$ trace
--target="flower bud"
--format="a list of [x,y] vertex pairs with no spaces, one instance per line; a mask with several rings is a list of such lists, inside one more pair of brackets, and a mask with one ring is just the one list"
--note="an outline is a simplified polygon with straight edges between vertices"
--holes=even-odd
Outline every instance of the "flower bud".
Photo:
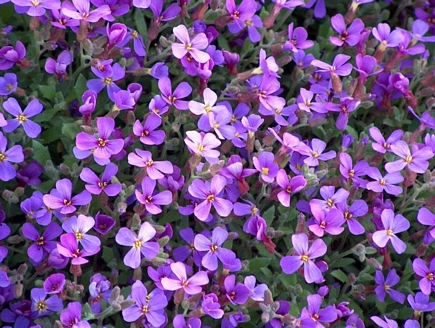
[[122,301],[120,304],[122,310],[126,309],[132,306],[136,303],[135,300],[131,299],[127,299],[127,300]]

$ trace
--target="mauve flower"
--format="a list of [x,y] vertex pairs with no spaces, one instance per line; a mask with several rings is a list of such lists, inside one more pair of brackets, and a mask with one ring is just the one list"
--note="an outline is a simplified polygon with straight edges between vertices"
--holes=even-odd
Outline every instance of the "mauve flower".
[[210,88],[206,88],[203,92],[203,103],[191,100],[188,105],[189,109],[193,114],[197,115],[201,115],[200,120],[199,118],[198,125],[199,129],[205,131],[209,131],[212,126],[212,120],[214,113],[218,113],[221,111],[227,111],[226,107],[222,105],[215,105],[218,98],[216,93],[212,90]]
[[379,327],[384,328],[399,328],[399,327],[396,321],[389,319],[385,316],[384,317],[385,321],[383,320],[379,317],[375,316],[371,316],[370,319],[376,323]]
[[330,42],[334,45],[341,47],[345,42],[350,46],[354,46],[358,43],[360,39],[360,35],[364,28],[364,24],[362,20],[358,18],[353,20],[348,29],[346,26],[344,18],[341,14],[337,14],[331,18],[331,24],[334,29],[339,35],[339,37],[330,37]]
[[47,315],[53,314],[63,309],[62,299],[61,299],[56,295],[50,296],[52,297],[47,298],[48,294],[44,290],[43,288],[33,288],[31,291],[32,311],[35,311],[37,317],[41,317]]
[[311,148],[307,145],[301,142],[297,146],[293,147],[293,150],[299,153],[308,157],[304,159],[304,163],[305,163],[309,166],[319,166],[319,160],[326,161],[336,157],[336,152],[331,150],[325,153],[323,153],[326,147],[326,143],[319,139],[313,138],[311,141]]
[[396,47],[403,40],[403,36],[401,32],[398,30],[394,30],[392,33],[389,25],[385,23],[381,23],[377,25],[379,26],[373,28],[372,31],[373,36],[381,43],[381,47]]
[[200,50],[205,49],[208,45],[208,39],[204,33],[199,33],[191,40],[186,26],[182,25],[177,25],[179,26],[173,28],[173,33],[181,43],[172,43],[172,51],[174,56],[179,59],[183,58],[187,54],[191,55],[197,62],[202,63],[207,62],[210,58],[209,54]]
[[173,174],[173,164],[169,161],[153,161],[151,152],[139,149],[135,149],[136,153],[129,153],[128,158],[128,163],[134,166],[143,168],[146,172],[149,177],[154,180],[162,179],[166,174]]
[[19,163],[24,161],[24,155],[23,150],[21,145],[15,145],[8,150],[6,150],[8,141],[4,136],[2,132],[0,132],[0,180],[4,181],[8,181],[16,177],[16,170],[14,166],[9,162],[15,163]]
[[316,265],[313,260],[314,259],[324,255],[327,251],[327,247],[324,241],[320,239],[315,240],[309,248],[308,236],[304,233],[292,234],[292,244],[297,255],[283,257],[280,261],[280,265],[284,273],[291,274],[295,272],[304,264],[304,277],[307,283],[310,283],[322,280],[323,278],[321,270]]
[[206,134],[191,130],[186,132],[187,137],[184,140],[190,151],[194,153],[198,154],[205,158],[208,161],[216,159],[220,156],[220,151],[212,149],[218,147],[221,143],[214,134],[210,133]]
[[353,235],[359,235],[365,233],[365,228],[361,224],[356,218],[364,216],[368,213],[368,204],[363,200],[359,199],[354,201],[350,207],[344,202],[339,203],[336,205],[338,210],[342,211],[344,219],[347,223],[349,230]]
[[83,257],[95,255],[100,251],[100,247],[95,248],[90,251],[84,250],[80,250],[78,247],[78,241],[75,233],[65,233],[60,238],[60,243],[57,244],[57,249],[60,254],[67,258],[71,258],[71,265],[79,265],[88,263],[89,261]]
[[143,191],[135,190],[135,194],[138,201],[144,205],[147,211],[151,214],[156,215],[162,212],[161,205],[167,205],[171,204],[172,200],[172,193],[168,190],[163,191],[159,193],[154,193],[156,185],[156,180],[154,180],[149,177],[144,177],[141,184],[142,190]]
[[87,321],[83,321],[81,320],[82,312],[82,306],[80,302],[72,302],[68,303],[67,309],[63,310],[60,315],[60,320],[65,327],[84,328],[90,328],[91,326]]
[[218,300],[218,297],[213,293],[209,293],[211,294],[204,295],[202,300],[201,309],[204,313],[214,319],[220,319],[223,317],[224,313]]
[[228,232],[222,228],[217,227],[213,230],[211,240],[205,236],[201,234],[196,235],[194,241],[194,246],[198,251],[202,251],[207,252],[204,256],[202,260],[202,265],[209,270],[213,271],[218,268],[218,259],[222,260],[223,256],[227,257],[234,255],[234,252],[228,249],[221,247],[228,237]]
[[124,145],[124,140],[116,138],[112,139],[109,139],[113,132],[115,127],[115,122],[113,118],[107,117],[98,117],[97,120],[98,137],[88,134],[84,132],[80,132],[76,137],[76,144],[78,149],[84,151],[92,151],[93,155],[98,158],[105,159],[109,159],[112,155],[116,155],[123,149]]
[[97,9],[90,11],[90,0],[72,0],[72,3],[68,2],[63,2],[61,12],[66,16],[72,18],[76,20],[83,20],[87,22],[94,23],[98,21],[103,17],[111,14],[111,10],[110,10],[109,6],[105,5],[99,6]]
[[407,166],[413,172],[422,174],[425,173],[429,166],[429,161],[434,155],[430,147],[419,148],[415,143],[412,147],[412,154],[409,148],[408,143],[402,140],[399,140],[392,145],[391,146],[391,151],[402,159],[392,162],[385,164],[386,171],[390,173],[400,171]]
[[256,286],[256,279],[254,275],[249,275],[244,278],[244,284],[249,291],[249,296],[252,300],[260,302],[264,301],[264,295],[265,291],[269,289],[267,285],[265,284],[260,284]]
[[319,72],[328,72],[331,74],[335,74],[339,76],[349,76],[352,70],[352,64],[348,63],[346,65],[346,63],[351,57],[347,55],[342,54],[338,54],[334,59],[332,66],[328,64],[316,59],[311,62],[311,65],[320,68]]
[[435,272],[435,257],[431,260],[428,268],[424,260],[419,258],[415,258],[413,262],[413,270],[417,276],[422,277],[419,281],[419,286],[421,291],[426,295],[430,295],[432,291],[435,287],[435,278],[434,280]]
[[378,128],[376,127],[372,127],[368,130],[371,136],[376,142],[372,142],[372,148],[377,152],[385,154],[387,151],[391,152],[391,145],[394,144],[401,139],[403,135],[403,131],[401,130],[395,130],[386,141]]
[[122,310],[123,319],[127,322],[134,322],[144,316],[153,327],[160,327],[164,324],[166,319],[165,314],[165,308],[168,304],[168,300],[161,289],[155,289],[149,293],[143,283],[139,279],[133,284],[130,297],[129,298],[135,301],[134,305],[131,306]]
[[387,292],[393,300],[401,304],[403,304],[405,300],[405,295],[395,290],[391,289],[392,286],[396,285],[400,282],[400,278],[397,274],[395,269],[389,270],[386,280],[380,270],[377,270],[375,274],[375,281],[378,286],[376,287],[375,291],[379,301],[383,303]]
[[57,294],[62,292],[66,281],[65,279],[65,275],[61,273],[56,273],[52,274],[46,278],[43,284],[43,288],[47,294]]
[[376,192],[380,192],[384,191],[390,194],[395,196],[399,195],[402,191],[402,187],[393,185],[403,182],[404,179],[400,172],[389,173],[384,176],[382,176],[378,168],[374,167],[370,167],[366,172],[367,175],[377,181],[368,182],[366,186],[367,189]]
[[22,124],[24,131],[29,138],[34,138],[38,137],[41,132],[41,126],[28,119],[39,114],[42,112],[43,108],[42,104],[37,99],[33,99],[26,107],[23,112],[19,104],[16,99],[12,98],[8,98],[8,100],[3,103],[3,107],[7,112],[16,118],[7,120],[7,126],[3,127],[3,130],[7,133],[13,132],[15,130]]
[[342,176],[347,179],[351,179],[358,186],[362,188],[366,188],[367,181],[358,177],[366,175],[366,171],[369,167],[368,163],[364,160],[357,162],[354,167],[352,163],[352,159],[350,155],[346,153],[340,153],[339,160],[340,158],[340,165],[339,169]]
[[148,260],[154,259],[160,251],[160,247],[157,242],[149,242],[155,235],[156,231],[152,225],[148,222],[144,222],[141,226],[138,235],[129,229],[124,227],[119,230],[115,238],[116,242],[120,245],[132,247],[130,251],[125,255],[124,260],[125,265],[135,269],[139,267],[141,263],[141,254]]
[[435,36],[428,36],[424,37],[424,36],[429,30],[429,24],[421,19],[418,19],[413,22],[412,28],[412,32],[411,34],[413,39],[418,41],[425,42],[435,42]]
[[279,169],[279,165],[274,162],[275,157],[273,153],[264,151],[257,156],[252,158],[254,166],[260,173],[261,179],[267,183],[271,183],[274,181]]
[[318,294],[314,294],[307,296],[307,308],[303,308],[301,315],[302,318],[306,317],[311,319],[317,323],[316,328],[323,323],[331,323],[337,319],[337,309],[332,305],[328,306],[321,310],[322,301],[322,297]]
[[242,283],[237,283],[236,285],[236,276],[234,275],[230,275],[225,278],[224,283],[225,291],[227,299],[234,305],[238,304],[240,305],[245,304],[248,299],[249,295],[249,289]]
[[61,179],[56,182],[56,189],[52,189],[50,193],[43,196],[44,204],[48,207],[52,209],[60,209],[60,214],[68,214],[72,213],[76,211],[75,205],[87,205],[91,202],[92,198],[91,194],[85,190],[73,197],[71,197],[72,191],[72,182],[68,179]]
[[313,218],[307,222],[308,228],[314,234],[319,237],[323,237],[324,233],[326,232],[332,235],[337,235],[341,234],[345,230],[341,225],[345,222],[342,211],[341,212],[335,208],[331,208],[328,212],[324,211],[321,204],[317,202],[310,202],[310,207]]
[[435,238],[435,216],[430,210],[425,207],[421,207],[423,208],[420,208],[417,215],[417,220],[422,224],[432,227],[434,228],[430,230],[430,235]]
[[114,82],[121,80],[125,77],[125,71],[119,63],[115,63],[112,68],[110,66],[102,71],[92,66],[91,68],[92,72],[100,79],[92,79],[88,80],[86,85],[88,89],[93,90],[98,93],[101,92],[107,85],[107,92],[109,97],[111,101],[115,102],[114,93],[118,92],[122,89]]
[[205,271],[200,271],[191,276],[192,277],[187,278],[186,266],[183,262],[170,263],[170,267],[173,273],[178,279],[174,279],[166,277],[161,279],[161,283],[164,289],[174,291],[179,289],[183,289],[187,294],[192,295],[196,295],[202,291],[202,286],[209,284],[209,279]]
[[276,195],[281,204],[286,207],[289,207],[291,199],[290,200],[291,195],[301,190],[306,187],[307,181],[303,176],[299,175],[295,176],[290,179],[285,170],[284,169],[280,169],[277,174],[276,179],[277,184],[283,189]]
[[95,220],[91,217],[80,214],[77,216],[73,216],[67,220],[63,222],[62,227],[65,232],[74,234],[78,242],[81,244],[85,251],[87,251],[91,253],[100,248],[101,242],[99,238],[92,235],[86,233],[93,228],[95,224]]
[[6,46],[0,49],[0,70],[8,70],[13,67],[15,63],[20,63],[25,59],[26,53],[26,49],[22,42],[18,41],[17,40],[15,48],[12,46]]
[[175,316],[172,323],[174,328],[201,328],[202,325],[201,320],[200,318],[193,317],[187,318],[187,324],[183,315],[181,314],[179,314]]
[[174,91],[172,91],[172,85],[171,80],[167,77],[162,77],[158,82],[158,87],[161,92],[162,98],[167,104],[172,105],[176,108],[180,110],[186,110],[189,106],[188,101],[180,100],[185,98],[189,96],[192,92],[192,87],[186,82],[182,82],[176,87]]
[[197,218],[202,221],[206,221],[209,217],[210,212],[212,205],[218,214],[223,217],[227,217],[231,212],[233,208],[232,202],[228,200],[221,197],[221,193],[225,187],[227,183],[225,178],[216,174],[209,183],[208,181],[205,182],[200,179],[195,179],[192,183],[188,188],[189,194],[196,198],[204,201],[197,205],[194,210],[194,213]]
[[164,130],[156,130],[162,123],[162,119],[155,115],[150,115],[145,118],[143,126],[137,119],[133,126],[133,134],[139,137],[142,144],[149,145],[149,146],[162,144],[165,140],[166,134]]
[[403,232],[409,229],[410,225],[409,221],[400,214],[394,216],[394,211],[390,209],[384,209],[381,214],[381,218],[384,230],[380,230],[375,232],[372,237],[373,241],[377,246],[381,247],[385,247],[390,240],[393,246],[396,251],[399,254],[403,253],[406,249],[407,245],[395,235],[398,233]]
[[59,55],[56,61],[52,58],[47,58],[45,65],[45,71],[50,74],[56,75],[59,81],[62,82],[66,77],[66,71],[67,67],[71,64],[73,60],[73,57],[70,52],[71,51],[65,50],[59,54]]
[[110,183],[112,177],[115,177],[118,171],[118,167],[113,163],[109,163],[105,168],[100,179],[90,168],[84,168],[80,174],[80,177],[82,181],[89,183],[85,185],[86,190],[95,195],[99,195],[103,193],[110,197],[111,196],[116,196],[121,192],[122,188],[121,184],[117,183]]
[[314,43],[313,41],[309,40],[307,40],[308,36],[308,34],[305,28],[301,27],[294,28],[294,23],[290,23],[288,27],[288,35],[289,41],[286,41],[283,47],[283,50],[287,51],[291,51],[295,53],[298,53],[300,49],[301,50],[313,47]]

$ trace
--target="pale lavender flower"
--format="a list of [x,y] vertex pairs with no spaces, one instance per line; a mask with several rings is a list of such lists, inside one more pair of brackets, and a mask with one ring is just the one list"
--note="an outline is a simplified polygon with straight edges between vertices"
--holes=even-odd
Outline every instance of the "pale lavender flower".
[[187,54],[191,55],[197,62],[201,63],[205,63],[210,59],[210,55],[203,51],[199,51],[205,49],[208,45],[208,39],[204,33],[200,33],[196,35],[192,40],[190,37],[187,29],[183,24],[173,28],[173,33],[178,39],[181,43],[172,43],[172,51],[174,56],[179,59],[183,58]]
[[135,149],[136,153],[130,153],[128,156],[128,163],[134,166],[143,168],[146,172],[149,177],[154,180],[162,179],[166,174],[173,174],[173,164],[169,161],[153,161],[151,152],[139,149]]
[[384,209],[381,214],[381,218],[384,230],[379,230],[374,233],[372,237],[373,241],[377,246],[381,247],[385,247],[390,240],[395,251],[399,254],[403,253],[406,249],[407,246],[406,243],[399,239],[396,235],[398,233],[403,232],[409,229],[410,225],[409,221],[406,218],[399,214],[394,217],[394,211],[390,209]]
[[399,195],[402,191],[402,187],[394,185],[404,181],[404,179],[400,172],[389,173],[384,176],[382,176],[378,168],[374,167],[370,167],[366,172],[368,176],[375,180],[367,183],[366,188],[371,191],[378,192],[386,191],[387,193],[395,196]]
[[209,284],[209,279],[205,271],[200,271],[191,276],[192,277],[187,278],[186,265],[181,262],[171,263],[170,267],[173,273],[177,279],[165,277],[161,279],[161,283],[164,289],[174,291],[179,289],[183,289],[187,294],[192,295],[196,295],[202,291],[202,286]]
[[172,201],[172,193],[168,190],[163,191],[159,193],[154,193],[156,185],[156,180],[153,180],[149,177],[144,177],[141,184],[142,190],[143,191],[135,190],[135,194],[138,201],[144,205],[146,210],[151,214],[156,215],[162,212],[161,205],[169,205]]
[[41,127],[36,123],[28,119],[39,114],[42,112],[43,108],[42,104],[37,99],[33,99],[26,107],[24,111],[22,111],[21,107],[15,98],[8,98],[8,100],[3,103],[3,107],[7,112],[16,117],[13,119],[7,119],[7,126],[3,126],[3,130],[7,133],[13,132],[15,130],[22,124],[24,131],[29,138],[34,138],[38,137],[41,132]]
[[391,151],[402,159],[392,162],[385,164],[386,171],[390,173],[400,171],[407,166],[413,172],[422,174],[425,173],[429,166],[429,161],[434,155],[430,147],[419,148],[415,143],[412,147],[412,154],[407,143],[403,140],[399,140],[391,146]]

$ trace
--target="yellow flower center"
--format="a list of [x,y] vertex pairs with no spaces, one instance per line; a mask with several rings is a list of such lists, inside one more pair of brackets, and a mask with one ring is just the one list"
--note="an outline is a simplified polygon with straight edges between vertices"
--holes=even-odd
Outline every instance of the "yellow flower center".
[[41,312],[45,311],[47,307],[47,304],[46,303],[42,301],[38,301],[36,305],[37,310]]
[[209,194],[206,198],[207,201],[212,203],[212,201],[213,203],[215,199],[215,195],[213,194]]
[[213,244],[210,246],[210,251],[212,252],[216,252],[217,251],[219,247],[217,245]]
[[105,78],[103,82],[105,83],[103,84],[110,85],[113,81],[114,80],[110,77],[106,78]]
[[394,233],[391,229],[387,229],[386,231],[388,236],[390,236],[390,237],[394,235]]
[[0,162],[1,162],[5,161],[7,157],[6,154],[0,152]]
[[75,234],[77,240],[79,241],[83,239],[83,233],[80,231],[76,231]]
[[269,168],[267,167],[263,167],[261,171],[263,173],[261,174],[268,175],[269,173]]
[[43,246],[44,244],[44,238],[42,235],[41,238],[40,236],[36,242],[37,245],[39,246]]
[[318,158],[319,156],[320,155],[316,152],[312,152],[312,154],[311,154],[313,158]]
[[19,114],[17,117],[19,123],[23,124],[27,119],[25,115],[23,114]]
[[406,163],[410,164],[412,162],[413,158],[412,156],[407,156],[405,160]]
[[102,138],[98,138],[98,147],[105,147],[107,143],[107,140]]
[[328,207],[330,207],[334,206],[334,201],[332,199],[328,199],[327,202]]
[[133,245],[134,248],[140,249],[142,246],[142,241],[138,239],[138,240],[135,241]]
[[107,186],[107,182],[98,182],[98,184],[97,184],[99,188],[103,189]]
[[305,254],[304,253],[301,257],[301,261],[305,262],[306,264],[309,260],[309,256]]
[[205,148],[204,145],[200,144],[197,146],[197,147],[200,152],[203,152]]

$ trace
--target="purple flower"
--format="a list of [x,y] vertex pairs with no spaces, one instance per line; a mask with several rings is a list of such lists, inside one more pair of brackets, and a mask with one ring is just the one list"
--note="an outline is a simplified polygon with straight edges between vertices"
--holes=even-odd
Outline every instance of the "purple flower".
[[22,63],[25,59],[26,53],[26,49],[22,42],[18,41],[17,40],[15,48],[12,46],[6,46],[0,49],[0,70],[8,70],[13,67],[15,63],[19,64]]
[[187,294],[192,295],[196,295],[202,291],[202,286],[209,284],[209,279],[205,271],[200,271],[196,273],[189,278],[187,278],[186,267],[184,263],[181,262],[171,263],[170,267],[173,273],[178,279],[172,279],[167,277],[161,278],[161,283],[164,289],[174,291],[179,289],[183,289]]
[[205,201],[203,201],[194,208],[194,213],[197,218],[202,221],[206,221],[209,217],[210,212],[212,205],[218,214],[223,217],[227,217],[231,212],[233,208],[232,202],[228,200],[220,197],[220,195],[227,183],[225,178],[219,175],[215,175],[210,182],[205,182],[200,179],[195,179],[192,183],[188,188],[189,194],[196,198]]
[[204,295],[201,306],[201,310],[207,315],[213,318],[214,319],[220,319],[224,316],[224,311],[220,308],[221,306],[218,300],[218,297],[213,293],[209,293],[211,294]]
[[173,28],[173,33],[181,43],[172,43],[172,51],[174,56],[179,59],[183,58],[187,54],[191,55],[197,62],[202,63],[207,62],[210,58],[209,54],[200,50],[205,49],[208,45],[208,39],[204,33],[199,33],[191,40],[187,29],[183,24]]
[[[55,9],[60,9],[61,5],[60,1],[58,0],[39,0],[35,1],[29,0],[11,0],[11,2],[18,6],[23,7],[24,7],[23,9],[29,16],[33,17],[37,17],[42,16],[46,13],[46,9],[57,10]],[[27,9],[25,11],[24,9],[25,7]]]
[[419,149],[417,145],[414,144],[412,147],[412,154],[409,148],[408,143],[402,140],[397,140],[391,147],[391,151],[402,159],[392,162],[385,164],[386,171],[390,173],[400,171],[404,168],[407,167],[412,171],[419,174],[425,173],[429,166],[428,160],[435,156],[430,147],[424,147]]
[[345,202],[337,203],[337,207],[343,214],[344,219],[347,223],[349,230],[353,235],[359,235],[364,233],[365,231],[364,227],[355,219],[363,216],[368,213],[368,207],[367,203],[363,200],[360,199],[355,201],[349,208]]
[[375,291],[379,301],[384,302],[386,294],[387,292],[393,300],[401,304],[403,304],[405,300],[405,295],[395,290],[391,289],[391,287],[398,284],[401,278],[397,274],[395,268],[389,271],[386,280],[380,270],[377,270],[375,274],[375,281],[378,286],[376,287]]
[[138,235],[129,229],[124,227],[120,228],[115,238],[116,242],[120,245],[132,247],[130,251],[125,255],[124,260],[124,264],[134,269],[138,268],[141,263],[141,254],[148,260],[154,259],[160,251],[160,247],[158,243],[149,241],[156,235],[156,231],[152,225],[148,222],[144,222],[141,226]]
[[90,11],[90,0],[72,0],[72,3],[68,2],[64,2],[62,5],[62,11],[61,9],[62,14],[68,17],[72,18],[76,20],[83,20],[87,22],[94,23],[98,21],[103,17],[111,14],[111,10],[110,10],[109,6],[105,5],[99,6],[97,9]]
[[393,185],[396,184],[401,183],[404,179],[400,172],[389,173],[383,177],[380,172],[378,168],[374,167],[370,167],[366,172],[367,175],[377,181],[368,182],[366,186],[367,189],[376,192],[380,192],[385,191],[389,194],[396,196],[402,192],[402,187]]
[[115,102],[114,93],[118,92],[122,89],[114,82],[121,80],[125,77],[125,71],[119,63],[114,63],[113,68],[109,66],[102,71],[94,67],[91,67],[92,72],[100,79],[92,79],[86,82],[87,88],[94,91],[98,93],[102,91],[103,88],[107,86],[107,92],[109,97],[111,101]]
[[287,51],[291,51],[295,53],[298,53],[300,49],[301,50],[313,47],[314,43],[313,41],[309,40],[307,40],[308,36],[306,29],[302,27],[298,27],[294,29],[294,23],[290,23],[288,27],[288,35],[289,41],[286,41],[283,47],[283,50]]
[[383,70],[381,69],[375,70],[377,66],[377,62],[375,58],[371,56],[367,55],[362,56],[361,54],[357,54],[356,59],[355,57],[356,67],[353,68],[360,73],[360,77],[364,79],[361,81],[364,81],[370,76],[378,74]]
[[101,214],[98,212],[95,217],[95,222],[94,229],[99,233],[103,235],[106,235],[115,225],[116,221],[111,217],[107,215]]
[[364,28],[364,24],[361,19],[358,18],[353,21],[347,30],[344,18],[341,14],[337,14],[331,18],[331,24],[334,29],[339,35],[339,37],[330,37],[331,43],[337,46],[343,46],[346,42],[350,46],[354,46],[358,43],[360,39],[360,35]]
[[435,282],[434,278],[435,274],[435,258],[432,259],[428,268],[425,262],[421,258],[416,258],[413,262],[413,269],[416,275],[422,277],[419,282],[419,286],[422,292],[426,295],[430,295],[432,290],[435,286]]
[[383,154],[387,152],[387,151],[391,152],[391,145],[392,145],[401,139],[403,135],[403,131],[401,130],[395,130],[386,141],[378,128],[376,127],[372,127],[368,130],[371,136],[376,142],[372,143],[372,148],[376,151]]
[[304,163],[310,166],[319,166],[319,160],[326,161],[336,157],[336,152],[331,150],[325,153],[323,153],[326,147],[326,143],[319,139],[313,138],[311,141],[311,148],[307,145],[301,142],[292,149],[299,153],[308,157],[304,159]]
[[414,311],[418,313],[425,312],[430,312],[434,310],[435,310],[435,302],[429,302],[429,296],[421,292],[417,292],[414,300],[414,296],[410,294],[408,295],[407,299],[409,303],[414,310]]
[[384,317],[385,321],[383,320],[379,317],[375,316],[371,316],[370,319],[376,323],[379,327],[384,328],[399,328],[399,327],[396,321],[389,319],[385,316]]
[[244,284],[240,283],[236,283],[236,276],[234,275],[230,275],[225,278],[224,285],[227,299],[233,304],[235,305],[237,304],[242,305],[246,303],[248,299],[249,295],[249,290]]
[[387,47],[395,47],[399,45],[399,43],[401,43],[403,39],[403,35],[402,34],[399,30],[394,30],[392,33],[389,25],[385,23],[381,23],[377,25],[379,26],[373,28],[372,31],[373,36],[382,44],[380,46],[384,48]]
[[193,100],[189,102],[188,106],[190,111],[196,115],[201,115],[200,120],[199,118],[198,125],[199,129],[205,131],[209,131],[212,126],[211,122],[214,116],[214,113],[218,113],[221,111],[227,111],[224,105],[219,105],[215,106],[218,97],[216,93],[209,88],[206,88],[203,93],[203,98],[204,104]]
[[102,302],[104,299],[107,303],[112,292],[111,287],[111,283],[107,279],[107,278],[99,273],[97,273],[90,278],[89,291],[90,296],[88,300],[89,306],[90,304],[91,310],[95,313],[100,313],[102,309]]
[[59,81],[62,82],[66,77],[66,70],[68,66],[72,63],[73,59],[73,58],[70,52],[64,49],[58,57],[57,60],[55,60],[51,58],[47,58],[47,60],[45,64],[45,71],[50,74],[56,75]]
[[340,98],[340,104],[333,103],[331,102],[327,103],[326,107],[329,111],[336,112],[340,112],[336,122],[336,128],[340,130],[345,130],[346,126],[347,126],[350,113],[356,110],[359,105],[362,101],[355,100],[351,97]]
[[290,206],[290,196],[295,193],[301,190],[305,187],[307,183],[306,179],[302,176],[298,175],[290,179],[285,170],[280,169],[277,175],[276,180],[277,184],[283,189],[277,195],[278,199],[283,206],[288,207]]
[[65,275],[61,273],[54,273],[47,277],[43,284],[44,290],[45,290],[47,294],[57,294],[62,292],[66,281],[65,279]]
[[424,37],[424,36],[429,30],[429,24],[421,19],[418,19],[413,22],[412,28],[412,32],[411,34],[413,39],[418,41],[425,42],[435,42],[435,36],[430,36]]
[[16,177],[16,170],[14,166],[9,162],[15,163],[19,163],[24,161],[24,155],[23,150],[21,145],[15,145],[8,150],[6,150],[8,141],[0,131],[0,180],[4,181],[8,181]]
[[57,244],[57,251],[62,255],[67,258],[71,258],[71,265],[79,265],[84,264],[90,262],[83,257],[91,256],[99,252],[100,247],[95,248],[91,251],[83,250],[78,249],[78,241],[75,233],[65,233],[60,238],[60,243]]
[[366,161],[360,161],[353,167],[352,160],[350,155],[346,153],[340,153],[340,165],[339,169],[342,176],[347,179],[351,179],[358,186],[365,188],[367,183],[366,181],[358,177],[363,176],[366,174],[366,170],[370,167]]
[[409,229],[410,225],[409,221],[400,214],[394,216],[394,211],[390,209],[384,209],[381,214],[381,218],[384,230],[380,230],[375,232],[372,237],[373,241],[377,246],[381,247],[385,247],[390,240],[393,246],[396,251],[399,254],[403,253],[406,249],[406,244],[395,235],[398,233],[403,232]]
[[60,214],[67,214],[74,213],[76,209],[75,205],[87,205],[91,202],[92,198],[91,194],[87,191],[83,191],[77,195],[71,198],[72,190],[72,182],[68,179],[62,179],[56,182],[56,189],[52,189],[50,193],[43,196],[44,204],[48,207],[52,209],[60,209]]
[[323,237],[324,233],[326,232],[332,235],[337,235],[341,234],[344,230],[342,225],[345,221],[343,215],[344,214],[335,208],[332,208],[327,212],[324,211],[321,204],[317,202],[310,202],[310,208],[313,215],[313,219],[309,220],[307,223],[309,230],[319,237]]
[[187,136],[184,140],[190,151],[201,156],[206,158],[207,161],[213,160],[218,158],[221,153],[217,150],[212,149],[218,147],[221,143],[214,134],[210,133],[204,134],[193,130],[185,132]]
[[21,108],[16,99],[10,98],[3,103],[3,107],[7,112],[16,118],[7,120],[8,125],[2,128],[7,134],[15,130],[22,124],[25,134],[31,138],[36,138],[41,132],[41,126],[28,119],[39,114],[42,112],[43,108],[42,104],[36,99],[31,100],[23,112]]
[[96,92],[92,90],[86,90],[82,96],[82,101],[83,103],[79,108],[80,113],[86,116],[90,116],[91,114],[95,109],[97,102],[97,98],[98,96]]
[[135,194],[137,199],[140,203],[144,204],[147,211],[151,214],[156,215],[162,212],[160,205],[167,205],[171,204],[172,200],[172,193],[168,190],[163,191],[159,193],[154,194],[155,189],[156,185],[156,181],[148,177],[144,177],[141,184],[142,189],[141,193],[139,190],[135,190]]
[[162,290],[158,289],[155,289],[148,294],[148,292],[143,283],[139,280],[137,280],[132,287],[130,298],[134,300],[135,304],[127,308],[122,310],[122,315],[125,321],[130,322],[134,322],[143,316],[144,316],[151,325],[155,327],[160,327],[164,324],[166,319],[165,314],[165,308],[168,303],[167,299]]
[[[12,73],[7,73],[3,76],[5,77],[0,77],[0,96],[6,96],[12,94],[17,88],[18,83],[16,74]],[[2,126],[1,123],[0,126]]]
[[322,297],[317,294],[307,296],[307,308],[304,308],[301,313],[301,317],[303,318],[305,317],[310,318],[317,324],[316,327],[319,327],[319,324],[324,323],[331,323],[337,319],[337,309],[332,305],[328,306],[321,310],[322,301]]
[[91,253],[95,251],[100,249],[101,242],[99,238],[95,236],[87,234],[86,233],[94,227],[95,221],[92,217],[79,214],[77,218],[77,216],[73,216],[67,220],[63,222],[62,227],[65,232],[74,234],[78,242],[83,246],[84,250]]
[[213,271],[218,268],[218,259],[222,260],[223,257],[231,256],[234,255],[233,251],[222,247],[221,246],[226,240],[228,236],[228,232],[220,227],[216,227],[213,231],[211,240],[205,236],[201,234],[196,235],[194,241],[194,246],[198,251],[202,251],[207,252],[204,256],[202,260],[202,265],[209,270]]
[[165,131],[161,130],[155,130],[160,126],[162,122],[161,118],[155,115],[151,115],[146,117],[143,126],[138,119],[133,126],[133,131],[134,135],[138,136],[143,144],[151,146],[154,145],[159,145],[163,143],[165,139],[166,135]]
[[31,310],[37,312],[36,317],[41,317],[47,315],[51,315],[62,310],[63,308],[62,300],[56,295],[51,296],[47,299],[48,295],[43,288],[33,288],[31,291],[31,297],[32,303]]
[[34,242],[27,250],[27,253],[30,259],[36,263],[40,263],[43,259],[46,254],[51,252],[56,246],[56,242],[51,241],[56,238],[62,234],[62,229],[57,223],[53,222],[46,227],[46,229],[42,235],[41,235],[31,223],[24,223],[22,230],[23,235],[28,239]]
[[250,276],[246,276],[244,280],[244,284],[249,291],[249,296],[252,300],[256,301],[261,302],[264,300],[264,294],[267,289],[268,291],[268,286],[265,284],[261,284],[257,286],[255,286],[256,282],[256,279],[254,275],[248,275]]
[[162,179],[164,176],[164,174],[173,174],[173,164],[169,161],[153,161],[151,152],[142,150],[140,149],[136,149],[136,154],[131,152],[128,156],[128,163],[131,165],[144,168],[144,169],[149,177],[154,180]]
[[315,4],[314,11],[314,17],[319,18],[323,18],[326,14],[326,9],[325,0],[312,0],[307,3],[306,2],[305,8],[312,8]]
[[175,316],[172,323],[174,327],[175,328],[201,328],[201,319],[195,317],[191,317],[187,319],[187,324],[184,317],[182,314],[179,314]]
[[103,159],[109,159],[112,155],[116,155],[123,149],[124,145],[124,140],[115,138],[116,139],[109,139],[114,130],[115,124],[114,118],[106,117],[98,117],[97,120],[98,137],[82,132],[79,133],[76,138],[76,144],[78,149],[85,151],[92,151],[95,157]]
[[278,164],[274,163],[274,158],[275,160],[273,153],[264,151],[260,153],[258,157],[254,157],[253,159],[253,163],[255,167],[260,173],[261,178],[267,183],[272,183],[278,172],[279,168]]
[[67,309],[63,310],[60,315],[60,320],[62,324],[66,327],[89,328],[92,326],[86,321],[82,321],[81,319],[82,311],[82,306],[80,302],[71,302],[69,303],[68,304]]
[[180,110],[186,110],[189,106],[187,101],[179,100],[185,98],[192,93],[192,87],[186,82],[182,82],[176,87],[174,91],[172,91],[172,85],[171,81],[168,77],[164,77],[158,80],[158,86],[162,94],[162,98],[167,104],[172,105],[176,108]]
[[331,74],[335,74],[339,76],[349,76],[352,70],[352,64],[348,63],[346,65],[346,63],[351,57],[347,55],[342,54],[338,54],[334,59],[332,66],[319,60],[313,60],[310,64],[314,66],[322,69],[318,71],[320,72],[328,72]]
[[111,178],[115,176],[118,171],[118,167],[113,163],[109,163],[106,167],[100,179],[90,168],[84,168],[80,174],[80,177],[84,182],[91,183],[84,186],[91,194],[100,195],[102,192],[108,196],[116,196],[121,192],[122,188],[121,184],[118,183],[110,184]]
[[321,270],[316,265],[313,260],[314,259],[324,255],[327,251],[327,247],[324,241],[320,239],[315,240],[309,248],[308,236],[304,233],[292,234],[292,243],[297,255],[291,256],[286,256],[279,262],[284,273],[291,274],[295,272],[304,264],[304,276],[307,283],[310,283],[322,280],[323,278]]
[[430,235],[435,238],[435,215],[425,207],[421,208],[420,208],[417,215],[417,219],[421,224],[426,225],[433,227],[434,228],[430,230]]

